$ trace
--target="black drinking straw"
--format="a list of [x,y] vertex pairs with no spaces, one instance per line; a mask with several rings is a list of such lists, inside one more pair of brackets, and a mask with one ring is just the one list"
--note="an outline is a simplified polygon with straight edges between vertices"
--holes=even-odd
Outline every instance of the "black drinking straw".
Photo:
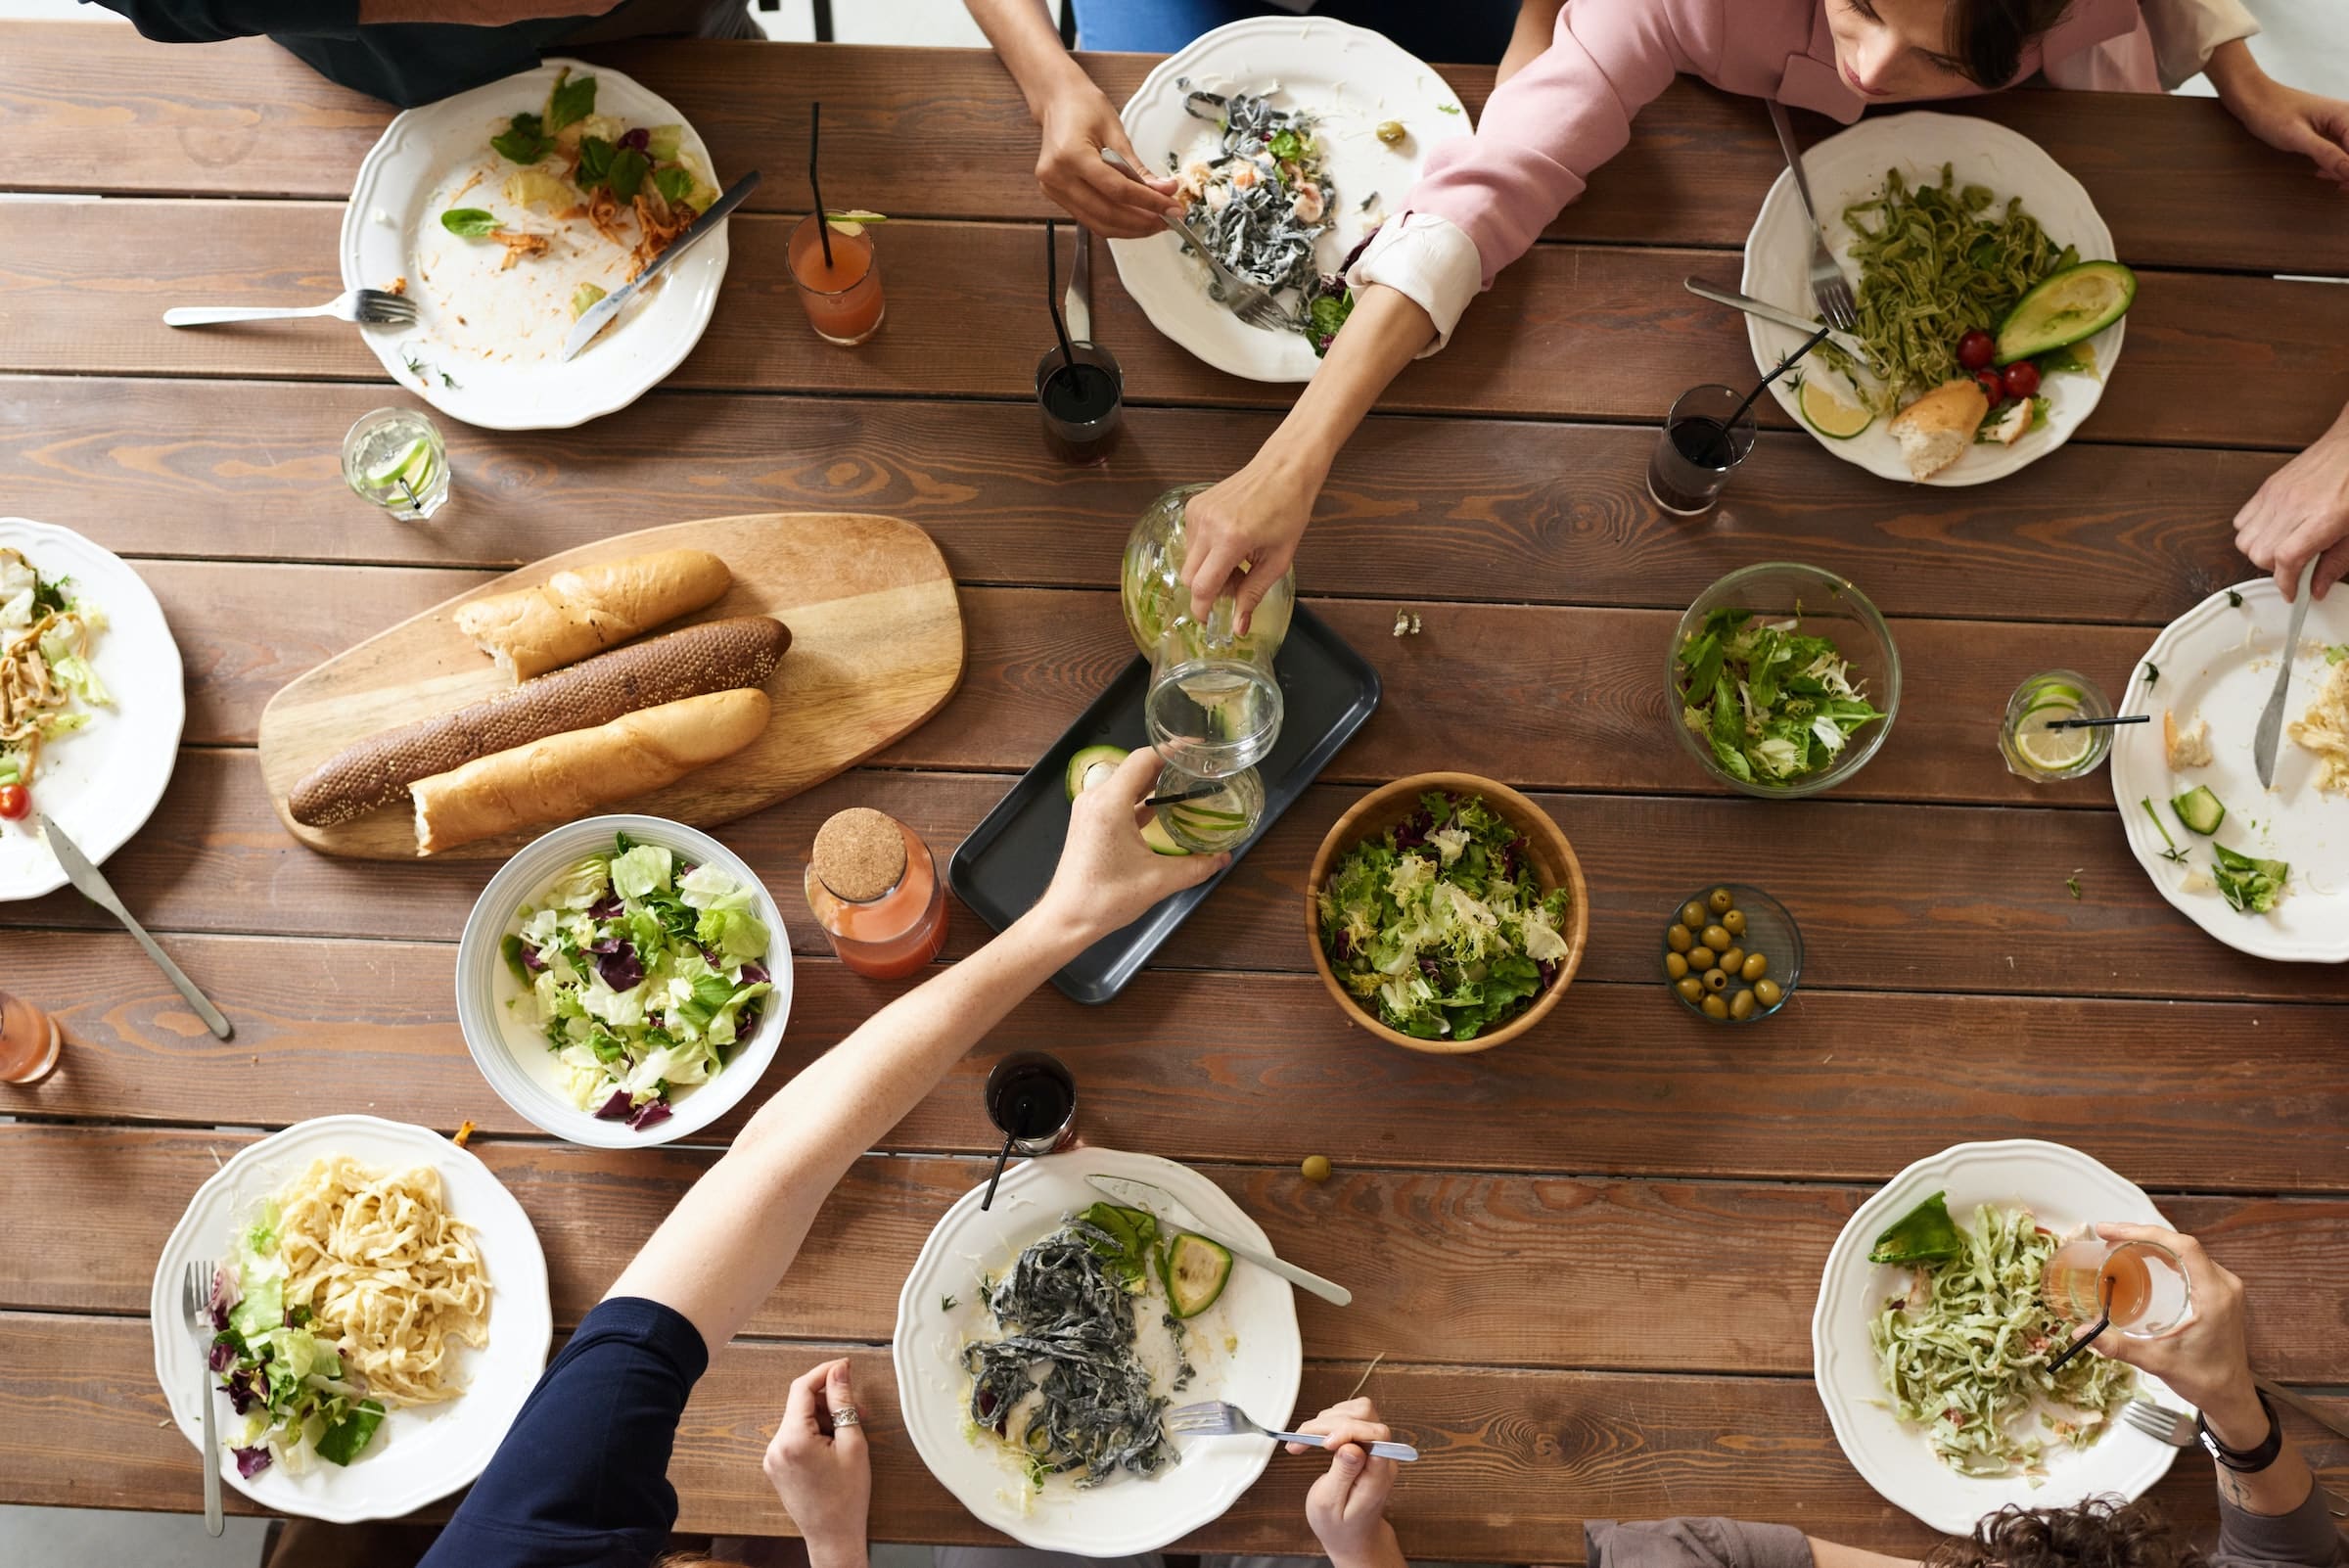
[[821,195],[817,171],[820,123],[820,100],[811,105],[808,175],[819,227],[819,234],[826,269],[830,270],[834,265],[829,237],[828,212]]
[[996,1161],[982,1204],[982,1212],[990,1210],[998,1183],[1014,1142],[1015,1134],[1007,1131],[1005,1141]]
[[1073,346],[1061,313],[1057,281],[1056,221],[1047,218],[1045,231],[1047,254],[1047,305],[1063,356],[1063,371],[1069,375],[1072,395],[1078,392]]
[[1706,467],[1727,469],[1734,458],[1734,428],[1764,390],[1827,338],[1831,328],[1822,326],[1799,347],[1783,359],[1767,375],[1723,423],[1720,438],[1721,463],[1706,462],[1705,457],[1695,453],[1686,454],[1691,461],[1704,462]]
[[2103,1315],[2085,1333],[2047,1363],[2046,1372],[2050,1377],[2110,1326],[2110,1315],[2113,1281],[2107,1274],[2100,1281],[2100,1300]]

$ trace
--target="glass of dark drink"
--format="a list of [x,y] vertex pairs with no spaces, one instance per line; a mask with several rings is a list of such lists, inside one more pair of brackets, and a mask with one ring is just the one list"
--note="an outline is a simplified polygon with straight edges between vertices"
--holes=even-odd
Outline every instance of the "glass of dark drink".
[[1012,1153],[1033,1158],[1052,1153],[1073,1129],[1076,1107],[1076,1088],[1073,1077],[1059,1060],[1042,1052],[1020,1052],[1003,1058],[990,1072],[985,1088],[988,1112],[995,1127],[1007,1136]]
[[1078,342],[1066,359],[1058,347],[1047,350],[1037,363],[1036,383],[1046,445],[1062,461],[1078,465],[1105,462],[1115,445],[1122,423],[1122,370],[1111,351],[1093,343]]
[[1703,385],[1685,392],[1669,410],[1651,461],[1647,481],[1650,496],[1659,507],[1678,516],[1699,516],[1716,504],[1729,473],[1752,451],[1757,432],[1750,406],[1738,413],[1743,395],[1727,386]]

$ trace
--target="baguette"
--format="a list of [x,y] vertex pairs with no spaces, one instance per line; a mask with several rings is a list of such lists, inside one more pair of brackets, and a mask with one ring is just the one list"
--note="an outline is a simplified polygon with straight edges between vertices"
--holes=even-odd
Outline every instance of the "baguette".
[[1913,478],[1921,482],[1962,457],[1989,410],[1989,401],[1980,386],[1968,379],[1951,379],[1916,399],[1892,420],[1887,429],[1896,438]]
[[741,617],[696,625],[603,654],[524,683],[491,699],[369,737],[344,749],[302,778],[291,792],[287,807],[295,822],[313,827],[339,826],[406,797],[412,782],[550,735],[606,723],[625,714],[713,692],[763,685],[791,644],[791,630],[768,617]]
[[413,781],[418,854],[426,855],[534,823],[571,820],[604,806],[658,790],[751,744],[766,726],[771,706],[763,690],[737,689],[690,698],[630,714],[598,727],[563,732],[467,762],[455,770]]
[[678,548],[556,572],[545,583],[466,603],[455,612],[455,624],[518,681],[593,654],[717,600],[733,580],[724,561],[705,551]]

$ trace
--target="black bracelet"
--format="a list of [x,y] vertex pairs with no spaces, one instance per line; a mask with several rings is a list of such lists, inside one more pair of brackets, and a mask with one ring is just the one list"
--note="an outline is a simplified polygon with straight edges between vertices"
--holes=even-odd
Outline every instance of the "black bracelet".
[[2255,1448],[2248,1450],[2233,1450],[2224,1445],[2212,1432],[2204,1418],[2197,1414],[2196,1428],[2202,1444],[2220,1465],[2240,1473],[2254,1473],[2270,1467],[2280,1456],[2283,1439],[2280,1418],[2264,1391],[2257,1391],[2256,1396],[2269,1420],[2269,1430],[2264,1440]]

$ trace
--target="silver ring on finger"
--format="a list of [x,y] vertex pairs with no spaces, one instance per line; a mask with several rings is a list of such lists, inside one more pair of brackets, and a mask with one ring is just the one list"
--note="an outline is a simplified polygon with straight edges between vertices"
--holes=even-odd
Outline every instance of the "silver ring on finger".
[[832,1425],[836,1431],[842,1428],[861,1426],[861,1416],[853,1406],[843,1406],[832,1412]]

